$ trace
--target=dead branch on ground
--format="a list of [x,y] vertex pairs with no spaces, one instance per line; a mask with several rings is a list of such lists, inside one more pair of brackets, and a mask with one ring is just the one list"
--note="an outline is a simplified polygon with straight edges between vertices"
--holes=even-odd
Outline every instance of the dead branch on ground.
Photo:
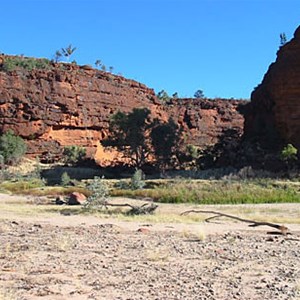
[[108,208],[108,206],[113,207],[127,207],[131,209],[126,213],[129,215],[135,215],[148,214],[152,214],[158,207],[159,206],[153,203],[146,203],[140,206],[132,205],[128,203],[125,203],[121,204],[105,202],[105,203],[103,206],[106,208]]
[[189,210],[182,213],[180,214],[182,215],[186,215],[190,213],[199,213],[214,214],[215,216],[207,218],[205,221],[211,220],[211,219],[219,217],[225,217],[237,220],[243,222],[249,223],[251,224],[247,226],[253,227],[262,226],[268,226],[277,229],[281,232],[282,235],[286,235],[288,232],[289,231],[287,227],[286,226],[268,222],[262,222],[246,219],[220,212],[207,210]]

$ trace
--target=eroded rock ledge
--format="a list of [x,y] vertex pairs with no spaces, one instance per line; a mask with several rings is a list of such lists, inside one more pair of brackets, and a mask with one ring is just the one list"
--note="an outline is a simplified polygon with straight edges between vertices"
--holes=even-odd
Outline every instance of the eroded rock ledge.
[[[162,104],[157,98],[153,90],[138,82],[94,69],[88,66],[78,66],[70,64],[58,64],[52,63],[48,70],[17,70],[8,72],[0,71],[0,131],[2,132],[10,128],[25,139],[28,145],[28,155],[33,157],[37,156],[42,157],[59,158],[64,145],[78,145],[86,147],[90,156],[95,158],[102,165],[110,164],[119,157],[114,153],[104,151],[99,143],[107,134],[108,124],[110,116],[118,110],[128,112],[137,107],[146,107],[150,109],[153,116],[165,120],[171,116],[183,127],[187,142],[202,147],[214,144],[226,129],[235,129],[242,134],[244,120],[237,108],[246,102],[242,101],[221,99],[210,100],[206,99],[182,99],[172,100],[167,104]],[[2,61],[6,59],[3,55]]]
[[279,49],[275,63],[271,64],[261,83],[253,92],[251,96],[251,102],[247,108],[247,112],[245,116],[245,139],[254,139],[266,148],[276,150],[284,144],[291,143],[300,150],[300,25],[295,32],[294,38]]

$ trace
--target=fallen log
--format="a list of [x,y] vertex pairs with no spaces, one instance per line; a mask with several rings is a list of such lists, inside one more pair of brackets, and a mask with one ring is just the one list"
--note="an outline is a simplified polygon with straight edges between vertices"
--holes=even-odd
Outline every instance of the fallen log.
[[225,217],[237,220],[243,222],[249,223],[251,224],[247,226],[253,227],[262,226],[268,226],[276,229],[279,230],[282,235],[284,235],[288,234],[288,229],[286,226],[268,222],[261,222],[253,220],[246,219],[220,212],[207,210],[189,210],[182,213],[180,214],[182,215],[186,215],[190,213],[199,213],[214,214],[215,216],[207,218],[206,221],[210,220],[214,218],[221,217]]

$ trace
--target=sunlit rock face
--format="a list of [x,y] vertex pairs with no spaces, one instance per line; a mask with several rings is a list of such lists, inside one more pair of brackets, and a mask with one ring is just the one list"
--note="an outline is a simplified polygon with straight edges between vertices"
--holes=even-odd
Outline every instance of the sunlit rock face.
[[[38,156],[42,159],[49,160],[55,160],[61,157],[63,147],[67,145],[76,145],[86,147],[89,156],[96,159],[100,165],[112,165],[121,159],[120,154],[108,151],[102,148],[100,141],[107,136],[110,117],[119,110],[128,112],[135,108],[148,107],[151,111],[151,116],[165,121],[172,117],[183,128],[186,142],[203,148],[216,142],[226,129],[235,129],[242,134],[244,118],[237,109],[244,101],[218,99],[214,100],[202,99],[183,99],[171,100],[167,103],[163,104],[158,100],[153,90],[138,82],[106,72],[99,71],[88,66],[78,66],[71,64],[59,64],[51,63],[49,69],[28,71],[21,69],[8,72],[0,71],[0,132],[11,129],[17,134],[23,137],[28,145],[28,156],[34,157]],[[7,56],[1,56],[0,64],[4,62]]]
[[251,102],[247,108],[245,116],[245,139],[254,138],[264,146],[271,149],[276,149],[287,143],[291,143],[300,150],[300,26],[294,33],[294,38],[279,49],[275,63],[271,64],[262,82],[253,92],[251,96]]

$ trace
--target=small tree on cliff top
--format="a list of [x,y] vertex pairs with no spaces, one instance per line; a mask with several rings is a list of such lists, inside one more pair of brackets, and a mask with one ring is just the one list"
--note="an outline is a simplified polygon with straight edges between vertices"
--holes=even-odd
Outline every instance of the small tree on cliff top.
[[204,92],[202,90],[198,90],[194,93],[194,97],[197,98],[202,99],[206,96],[204,96]]
[[159,99],[162,101],[166,101],[170,100],[170,98],[168,94],[165,90],[161,90],[161,91],[157,93],[158,100]]
[[280,33],[280,46],[284,46],[287,42],[287,38],[285,33],[283,32],[284,33]]
[[61,48],[61,52],[63,56],[64,55],[67,59],[68,62],[69,60],[71,55],[74,53],[77,48],[72,46],[71,44],[65,48]]
[[110,135],[105,139],[100,142],[105,147],[112,147],[123,153],[124,156],[131,160],[132,164],[137,168],[139,168],[144,165],[150,152],[149,146],[146,139],[147,133],[151,126],[150,119],[149,121],[150,110],[146,108],[134,108],[133,111],[127,114],[122,112],[118,112],[112,116],[109,127]]

